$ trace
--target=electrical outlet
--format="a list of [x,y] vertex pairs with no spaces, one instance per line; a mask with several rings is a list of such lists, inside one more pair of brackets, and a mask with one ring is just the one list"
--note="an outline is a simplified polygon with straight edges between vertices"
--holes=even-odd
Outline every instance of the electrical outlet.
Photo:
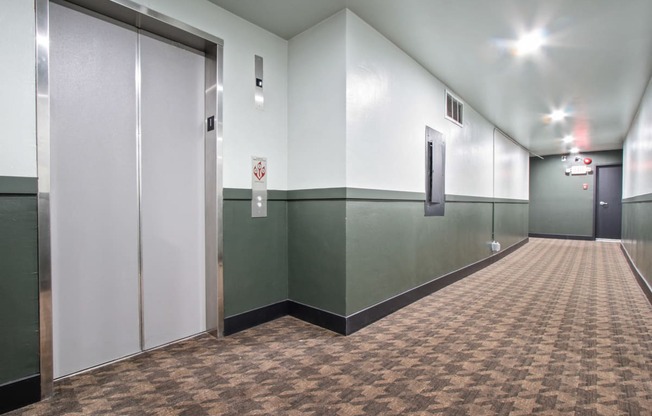
[[494,241],[491,242],[491,251],[493,252],[497,252],[501,250],[501,246],[500,243],[494,240]]

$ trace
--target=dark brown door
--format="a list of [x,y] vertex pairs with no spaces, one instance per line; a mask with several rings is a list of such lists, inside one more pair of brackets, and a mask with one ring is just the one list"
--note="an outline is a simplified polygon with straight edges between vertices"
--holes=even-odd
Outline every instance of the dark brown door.
[[615,166],[601,166],[597,167],[596,180],[596,198],[595,202],[596,220],[596,238],[617,239],[621,239],[621,215],[622,209],[621,205],[622,195],[622,165]]

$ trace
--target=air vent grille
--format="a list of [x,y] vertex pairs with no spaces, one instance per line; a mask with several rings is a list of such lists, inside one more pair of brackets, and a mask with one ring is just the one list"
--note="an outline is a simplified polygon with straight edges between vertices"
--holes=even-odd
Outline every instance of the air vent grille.
[[459,126],[463,126],[463,104],[460,100],[453,96],[450,92],[446,91],[446,118],[450,120]]

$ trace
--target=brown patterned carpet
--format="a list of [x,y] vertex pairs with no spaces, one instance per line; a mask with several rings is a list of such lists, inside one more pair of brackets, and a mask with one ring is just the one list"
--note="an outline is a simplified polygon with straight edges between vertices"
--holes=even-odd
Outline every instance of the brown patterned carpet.
[[532,239],[529,244],[499,262],[408,307],[346,338],[287,316],[220,341],[202,336],[55,383],[55,397],[11,414],[40,415],[245,415],[249,414],[300,415],[386,415],[397,414],[499,415],[561,414],[590,415],[652,415],[652,310],[628,267],[617,243]]

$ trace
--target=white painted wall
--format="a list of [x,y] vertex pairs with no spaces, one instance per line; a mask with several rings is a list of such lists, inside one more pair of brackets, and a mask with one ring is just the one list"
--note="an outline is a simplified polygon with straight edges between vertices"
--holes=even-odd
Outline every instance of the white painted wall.
[[[492,197],[493,179],[493,160],[490,156],[493,151],[493,132],[494,126],[467,104],[464,103],[464,127],[460,128],[447,120],[445,121],[450,125],[447,145],[446,176],[446,193],[452,195],[465,195],[485,197]],[[437,108],[438,114],[443,114],[444,108],[442,103],[441,110]]]
[[[250,156],[268,157],[268,189],[287,189],[287,41],[260,28],[205,0],[136,0],[136,2],[216,36],[224,39],[224,188],[251,188]],[[257,110],[254,105],[254,54],[264,58],[264,90],[265,100],[264,111]]]
[[444,86],[402,51],[350,11],[347,11],[346,92],[347,141],[346,145],[347,187],[424,192],[425,188],[424,167],[425,125],[444,133],[447,145],[449,125],[444,122],[443,117],[437,117],[438,112],[443,115],[444,95]]
[[500,132],[496,131],[494,136],[495,140],[494,164],[495,168],[494,175],[494,197],[499,198],[520,199],[529,200],[529,153],[511,141]]
[[624,143],[623,154],[623,198],[628,198],[652,193],[652,80],[651,79],[646,90],[640,107]]
[[[218,37],[224,40],[224,188],[251,188],[250,156],[267,156],[269,167],[269,189],[287,189],[287,41],[280,38],[204,0],[136,0],[136,2]],[[36,161],[34,93],[34,6],[31,0],[2,0],[0,11],[0,55],[3,63],[0,67],[0,123],[3,127],[3,133],[0,137],[0,175],[15,176],[36,176]],[[265,108],[262,112],[254,108],[254,58],[256,54],[264,58]]]
[[2,129],[0,136],[0,176],[36,177],[35,90],[34,6],[32,1],[24,0],[3,0],[0,9],[0,74],[0,125]]
[[[302,33],[289,42],[291,53],[288,58],[288,42],[206,1],[137,0],[141,4],[224,39],[224,187],[250,188],[249,164],[251,155],[268,157],[270,189],[296,189],[346,186],[350,187],[424,192],[423,162],[424,128],[428,125],[444,133],[447,145],[447,169],[446,190],[448,194],[492,196],[491,163],[492,125],[466,104],[465,127],[461,129],[444,118],[444,85],[398,48],[350,11],[343,12]],[[34,93],[34,18],[32,1],[4,0],[0,15],[0,50],[4,60],[0,68],[0,121],[4,131],[0,138],[0,176],[36,176],[36,159]],[[262,55],[265,65],[265,109],[261,111],[254,108],[254,54]],[[516,167],[515,175],[523,178],[523,186],[527,187],[527,173]]]
[[289,40],[289,100],[288,181],[289,189],[346,187],[346,165],[345,161],[346,133],[346,14],[341,12]]
[[[492,197],[494,188],[493,125],[465,103],[464,127],[460,127],[445,118],[445,85],[405,53],[353,13],[347,10],[347,100],[346,187],[421,192],[425,191],[424,157],[425,125],[443,133],[446,141],[446,194]],[[498,158],[496,166],[501,172],[499,176],[505,183],[497,184],[497,197],[528,199],[528,182],[529,162],[528,153],[510,143],[499,146],[499,152],[506,152]]]

